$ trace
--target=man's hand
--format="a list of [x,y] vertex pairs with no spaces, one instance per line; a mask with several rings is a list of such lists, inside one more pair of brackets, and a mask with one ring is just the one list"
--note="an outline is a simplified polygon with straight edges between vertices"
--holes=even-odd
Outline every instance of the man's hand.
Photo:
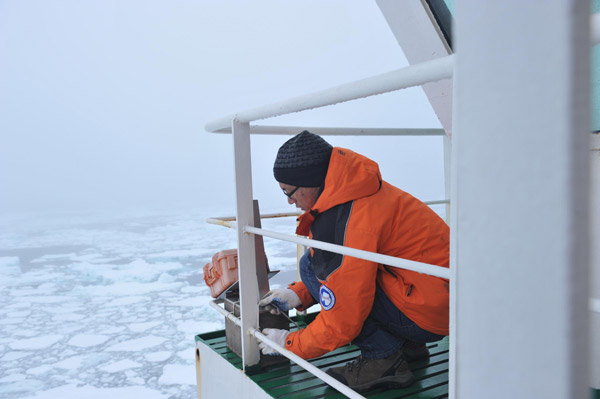
[[274,289],[270,291],[260,300],[259,305],[267,310],[272,314],[280,314],[281,311],[285,312],[302,304],[301,303],[300,299],[294,291],[286,288],[287,289]]
[[[266,328],[261,331],[268,338],[281,346],[285,348],[285,342],[286,338],[290,331],[272,328]],[[264,355],[279,355],[279,352],[276,351],[262,342],[259,343],[259,348]]]

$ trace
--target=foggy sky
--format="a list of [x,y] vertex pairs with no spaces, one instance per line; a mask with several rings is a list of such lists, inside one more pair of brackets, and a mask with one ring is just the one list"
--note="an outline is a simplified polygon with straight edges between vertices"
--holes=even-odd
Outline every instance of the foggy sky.
[[[206,133],[204,124],[225,115],[407,66],[406,60],[374,1],[355,0],[317,1],[108,1],[68,0],[37,1],[7,0],[0,2],[0,212],[87,210],[110,208],[168,208],[220,206],[233,209],[234,183],[231,136]],[[440,138],[391,138],[370,140],[326,136],[331,144],[351,148],[378,161],[384,178],[424,200],[443,199],[442,143]],[[264,124],[289,124],[301,126],[410,127],[440,127],[420,87],[407,90],[260,122]],[[254,195],[262,202],[261,210],[291,210],[272,176],[272,165],[278,147],[290,136],[253,136]]]

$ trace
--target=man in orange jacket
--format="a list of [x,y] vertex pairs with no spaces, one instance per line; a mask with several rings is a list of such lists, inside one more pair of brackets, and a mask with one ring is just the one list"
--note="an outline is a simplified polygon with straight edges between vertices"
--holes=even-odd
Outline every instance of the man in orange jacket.
[[[406,387],[415,381],[406,360],[429,356],[425,343],[439,340],[448,335],[449,295],[448,280],[318,249],[310,248],[300,261],[301,282],[291,283],[288,288],[271,290],[259,303],[275,313],[295,307],[301,310],[320,302],[321,312],[307,328],[292,332],[276,329],[264,329],[264,333],[270,338],[303,358],[314,358],[351,342],[361,348],[361,356],[344,366],[329,369],[327,373],[359,392],[378,387]],[[375,162],[350,150],[333,147],[319,136],[304,130],[282,145],[278,152],[274,167],[274,174],[289,202],[306,212],[300,218],[297,234],[306,235],[317,240],[444,267],[449,267],[449,229],[445,222],[421,201],[382,180],[378,166]],[[275,354],[271,348],[261,343],[259,346],[264,354]]]

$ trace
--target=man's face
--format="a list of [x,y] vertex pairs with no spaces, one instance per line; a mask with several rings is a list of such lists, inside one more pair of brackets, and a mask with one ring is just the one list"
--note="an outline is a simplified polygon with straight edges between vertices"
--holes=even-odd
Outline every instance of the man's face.
[[290,196],[288,196],[288,204],[294,204],[303,211],[306,211],[312,208],[316,201],[318,197],[319,188],[307,187],[300,187],[296,190],[294,190],[298,187],[282,183],[279,183],[281,189],[286,193],[294,193]]

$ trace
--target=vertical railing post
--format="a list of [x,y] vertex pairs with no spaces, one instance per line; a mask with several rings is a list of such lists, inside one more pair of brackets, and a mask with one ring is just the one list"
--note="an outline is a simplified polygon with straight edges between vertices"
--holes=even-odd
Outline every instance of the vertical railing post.
[[[447,134],[443,136],[444,158],[444,167],[445,195],[444,199],[450,199],[451,193],[451,153],[452,149],[450,137]],[[447,203],[445,209],[445,219],[447,224],[450,225],[451,217],[451,203]]]
[[241,322],[242,354],[244,369],[248,366],[252,366],[258,363],[260,356],[256,339],[247,332],[258,327],[258,287],[256,271],[255,241],[252,235],[244,232],[244,227],[254,224],[251,161],[250,131],[248,123],[242,123],[234,119],[232,125],[234,153],[234,165],[236,194],[238,249],[240,304]]

